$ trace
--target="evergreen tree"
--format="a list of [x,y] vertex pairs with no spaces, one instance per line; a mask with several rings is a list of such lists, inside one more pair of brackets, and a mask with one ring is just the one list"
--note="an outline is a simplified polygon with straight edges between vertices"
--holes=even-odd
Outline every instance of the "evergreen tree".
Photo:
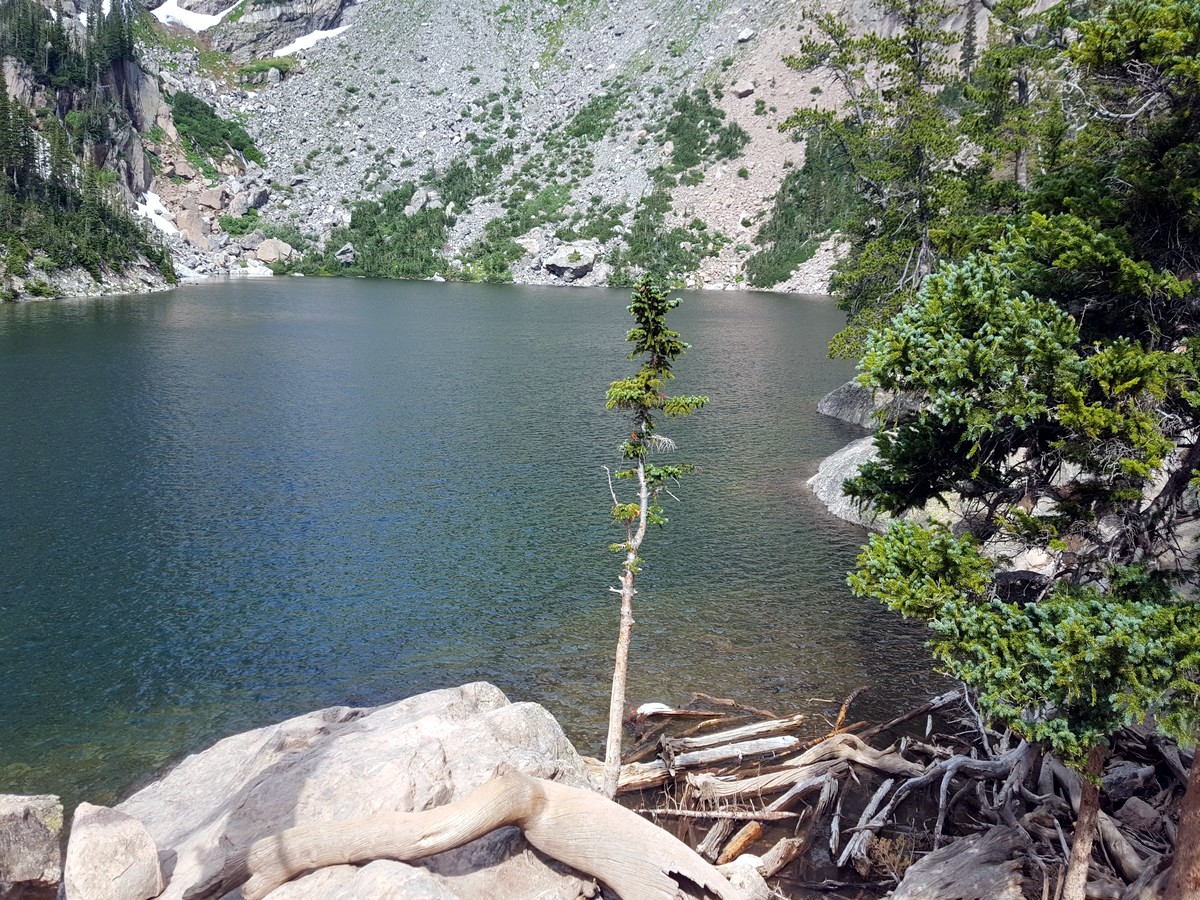
[[972,209],[987,171],[956,160],[961,146],[955,117],[941,102],[942,91],[959,83],[961,77],[947,50],[961,38],[943,25],[955,8],[946,0],[885,0],[880,4],[897,28],[890,36],[856,34],[844,17],[808,6],[802,11],[811,32],[784,62],[799,71],[823,71],[839,83],[847,99],[841,110],[797,109],[784,126],[820,132],[842,145],[867,208],[848,229],[852,247],[849,258],[839,266],[832,284],[840,305],[849,313],[849,325],[830,347],[835,355],[858,356],[868,328],[887,319],[913,296],[941,258],[957,254],[954,246],[966,235],[960,219]]
[[[938,664],[977,690],[981,711],[1088,772],[1063,896],[1082,899],[1098,801],[1095,785],[1111,733],[1123,723],[1153,714],[1158,725],[1183,739],[1194,738],[1200,717],[1200,603],[1179,587],[1195,577],[1194,548],[1179,546],[1180,524],[1196,519],[1184,497],[1200,476],[1200,288],[1196,280],[1200,210],[1200,138],[1196,118],[1200,105],[1200,7],[1190,0],[1114,0],[1102,16],[1077,22],[1079,39],[1054,61],[1065,80],[1063,134],[1013,216],[997,217],[981,247],[928,277],[911,304],[869,335],[862,364],[864,383],[920,400],[919,411],[878,431],[879,459],[846,484],[848,494],[897,513],[956,495],[965,517],[955,532],[936,524],[902,521],[868,543],[850,580],[854,590],[928,622]],[[1041,559],[1036,571],[1001,572],[996,559]]]
[[[621,444],[622,456],[629,466],[610,475],[613,519],[623,528],[627,539],[610,547],[623,558],[619,589],[611,589],[621,597],[619,633],[613,675],[602,789],[610,799],[616,795],[620,769],[627,666],[633,622],[633,600],[636,595],[635,582],[642,560],[639,554],[649,526],[667,524],[658,499],[671,483],[694,469],[689,465],[661,465],[651,461],[651,453],[674,450],[674,442],[657,433],[656,416],[682,417],[691,415],[709,402],[707,396],[669,396],[664,393],[667,382],[673,380],[672,365],[688,348],[678,333],[666,327],[666,314],[679,305],[679,299],[670,299],[646,277],[635,289],[629,311],[637,324],[626,335],[633,348],[628,359],[643,359],[638,373],[612,383],[607,391],[606,408],[622,410],[631,416],[629,437]],[[620,503],[612,479],[632,481],[637,491],[635,501]]]

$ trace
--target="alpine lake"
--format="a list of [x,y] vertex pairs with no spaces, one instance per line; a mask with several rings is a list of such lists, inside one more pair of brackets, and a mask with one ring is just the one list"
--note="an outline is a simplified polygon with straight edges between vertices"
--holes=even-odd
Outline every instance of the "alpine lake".
[[[618,530],[604,466],[616,467],[627,420],[603,407],[607,385],[637,367],[626,359],[629,291],[315,279],[267,279],[194,284],[156,295],[0,306],[0,792],[63,794],[64,800],[111,803],[176,759],[230,734],[329,705],[376,705],[429,689],[483,679],[550,709],[582,752],[601,751],[617,625]],[[936,687],[922,628],[850,593],[844,581],[866,532],[831,517],[804,486],[822,458],[863,432],[816,413],[817,400],[854,373],[853,363],[827,359],[826,344],[844,318],[828,298],[736,292],[686,293],[669,322],[693,347],[677,364],[674,391],[711,397],[700,414],[659,426],[697,469],[666,500],[667,527],[650,531],[643,549],[628,699],[683,704],[697,690],[786,713],[831,713],[856,686],[871,686],[854,708],[857,717],[882,717],[923,701]]]

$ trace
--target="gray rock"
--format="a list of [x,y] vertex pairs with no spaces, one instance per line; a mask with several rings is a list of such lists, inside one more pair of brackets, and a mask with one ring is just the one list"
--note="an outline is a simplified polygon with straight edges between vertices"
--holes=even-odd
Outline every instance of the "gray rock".
[[228,214],[235,217],[240,217],[245,215],[250,207],[249,204],[249,196],[245,191],[237,194],[231,199],[228,210]]
[[[266,187],[259,187],[250,189],[247,196],[247,204],[249,208],[260,209],[266,205],[270,198],[270,190]],[[300,179],[301,184],[304,179]]]
[[129,815],[110,808],[83,803],[75,810],[63,877],[67,899],[72,900],[147,900],[158,895],[164,887],[157,848],[143,825]]
[[746,43],[752,40],[756,36],[756,32],[754,29],[747,27],[740,32],[737,38],[738,43]]
[[1138,831],[1153,835],[1162,832],[1163,820],[1161,813],[1153,806],[1141,798],[1136,796],[1128,799],[1115,813],[1115,817],[1124,824]]
[[260,243],[256,249],[256,258],[265,263],[273,263],[287,260],[294,254],[294,248],[284,241],[274,238],[267,238]]
[[0,794],[0,897],[14,897],[23,900],[48,900],[55,897],[61,877],[61,859],[60,840],[63,824],[63,808],[58,796],[36,795],[28,796]]
[[219,210],[224,206],[225,196],[225,188],[222,186],[206,189],[201,191],[198,196],[198,200],[201,205],[214,210]]
[[411,217],[424,208],[430,199],[430,193],[426,188],[422,187],[417,189],[403,211],[406,217]]
[[[511,704],[495,686],[478,683],[425,694],[373,709],[335,707],[227,738],[205,751],[184,760],[166,776],[119,805],[118,809],[140,820],[172,867],[162,900],[180,900],[184,892],[220,871],[228,855],[239,853],[256,840],[292,826],[430,808],[464,796],[504,766],[578,787],[589,785],[585,767],[554,719],[538,704]],[[576,900],[585,882],[555,870],[530,850],[516,829],[504,828],[460,848],[423,860],[422,867],[453,896],[468,898],[532,898]],[[426,879],[400,863],[319,873],[306,891],[303,878],[274,897],[299,898],[422,896],[443,900]],[[382,886],[393,874],[399,885],[392,894]]]
[[357,255],[355,248],[351,242],[346,242],[340,249],[335,252],[334,256],[337,261],[347,266],[353,265],[356,261]]
[[883,412],[887,420],[894,420],[905,414],[917,411],[920,407],[915,401],[887,392],[873,392],[859,384],[857,380],[851,380],[833,390],[818,402],[817,412],[865,428],[874,429],[879,422],[878,413]]
[[745,98],[753,94],[755,90],[755,86],[752,81],[745,80],[741,80],[734,84],[731,90],[737,98]]
[[184,207],[178,212],[176,218],[176,225],[185,239],[194,246],[202,250],[208,251],[212,249],[212,244],[208,237],[210,229],[208,224],[197,210]]
[[239,239],[238,244],[245,250],[252,251],[257,250],[260,245],[266,240],[264,233],[257,229]]
[[860,468],[864,463],[876,460],[879,455],[872,436],[868,435],[850,444],[823,460],[816,475],[812,476],[807,483],[817,498],[837,517],[853,523],[870,527],[880,527],[880,517],[870,510],[860,509],[854,501],[843,494],[843,485],[846,480],[857,475]]
[[584,244],[574,243],[569,243],[561,246],[552,254],[543,260],[543,267],[549,272],[565,280],[572,281],[585,275],[591,271],[597,259],[597,254],[594,249]]

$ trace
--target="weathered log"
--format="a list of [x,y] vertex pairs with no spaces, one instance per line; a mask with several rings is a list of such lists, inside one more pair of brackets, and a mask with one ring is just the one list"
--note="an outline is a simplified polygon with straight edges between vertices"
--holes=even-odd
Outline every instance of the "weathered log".
[[805,852],[810,842],[810,837],[783,838],[779,841],[761,858],[761,862],[758,868],[761,875],[768,879],[774,877],[787,866]]
[[837,867],[843,867],[848,861],[853,860],[856,869],[864,878],[868,872],[865,867],[867,864],[866,850],[874,830],[868,828],[867,824],[894,783],[894,779],[887,779],[879,787],[862,812],[853,836],[846,844],[837,860]]
[[663,736],[660,741],[666,760],[687,752],[775,735],[790,731],[803,723],[806,717],[802,714],[797,714],[789,717],[754,723],[718,732],[690,737],[677,737]]
[[820,789],[824,792],[829,784],[846,769],[845,763],[837,762],[824,774],[806,779],[798,783],[766,807],[761,818],[751,822],[742,828],[734,837],[718,859],[718,864],[730,861],[740,855],[762,836],[763,829],[759,821],[767,821],[767,814],[776,814],[788,809],[808,794]]
[[681,769],[709,766],[733,760],[741,760],[749,757],[784,753],[797,747],[800,742],[798,738],[788,735],[781,735],[770,737],[696,750],[676,755],[665,760],[670,771]]
[[891,896],[892,900],[1023,900],[1021,866],[1015,857],[1026,845],[1019,830],[1008,826],[996,826],[984,834],[971,836],[936,850],[910,866],[896,890]]
[[407,861],[423,858],[464,844],[502,826],[516,825],[535,849],[605,883],[624,900],[675,900],[686,881],[724,900],[742,900],[743,896],[720,872],[672,835],[598,794],[513,772],[494,778],[458,800],[444,806],[420,812],[384,814],[357,820],[299,826],[254,843],[245,859],[251,877],[242,890],[244,900],[260,900],[278,886],[307,871],[332,865],[360,863],[377,859]]
[[734,830],[734,823],[727,819],[717,820],[709,830],[704,838],[696,848],[697,852],[711,861],[715,861],[719,857],[721,849],[725,841]]
[[700,790],[702,799],[715,800],[744,796],[754,796],[785,790],[792,786],[815,776],[822,776],[841,761],[862,765],[888,774],[911,776],[919,775],[925,771],[920,765],[905,759],[896,752],[875,750],[855,735],[841,733],[825,740],[793,759],[786,761],[777,771],[742,779],[724,778],[703,774],[689,776],[688,783]]

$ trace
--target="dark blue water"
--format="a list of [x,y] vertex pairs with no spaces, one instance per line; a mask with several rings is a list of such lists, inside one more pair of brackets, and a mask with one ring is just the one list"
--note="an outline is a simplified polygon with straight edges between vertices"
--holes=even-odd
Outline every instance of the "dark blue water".
[[[614,531],[603,465],[615,462],[625,422],[603,409],[605,387],[626,371],[627,292],[295,279],[191,286],[158,296],[0,306],[0,791],[56,793],[110,802],[133,781],[218,737],[326,704],[373,704],[472,679],[492,679],[514,698],[543,701],[585,751],[600,746],[616,625]],[[688,294],[673,323],[694,346],[677,368],[678,390],[712,397],[702,414],[662,428],[700,468],[668,505],[669,527],[648,537],[631,666],[630,700],[685,701],[694,689],[789,711],[872,684],[865,709],[881,714],[919,699],[931,684],[921,634],[873,604],[851,598],[843,583],[863,533],[829,518],[802,485],[822,457],[857,433],[814,412],[817,398],[852,374],[850,365],[826,360],[824,346],[842,318],[827,301],[763,294]]]

